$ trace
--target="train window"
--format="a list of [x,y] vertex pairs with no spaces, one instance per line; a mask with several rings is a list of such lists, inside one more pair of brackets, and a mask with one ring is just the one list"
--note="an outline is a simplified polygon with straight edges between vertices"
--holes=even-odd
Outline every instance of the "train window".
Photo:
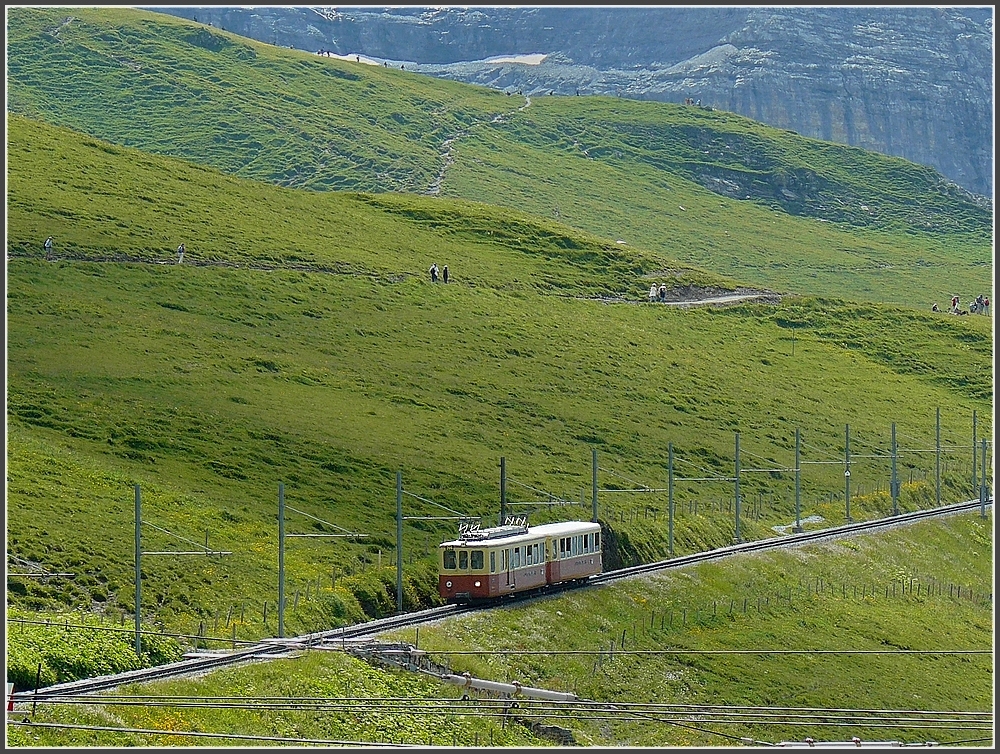
[[490,573],[496,573],[496,551],[491,549],[490,554]]
[[566,545],[567,541],[566,538],[560,538],[560,558],[564,558],[566,555]]
[[468,552],[464,550],[459,552],[459,569],[468,569]]
[[513,568],[518,568],[521,564],[521,547],[513,548]]
[[484,566],[484,555],[483,551],[476,550],[471,552],[470,563],[471,568],[474,569],[482,570]]
[[590,552],[590,535],[586,533],[583,537],[583,550],[585,553]]
[[594,542],[595,552],[600,550],[600,532],[594,532]]
[[456,569],[456,554],[454,550],[445,550],[443,554],[443,569],[452,570]]

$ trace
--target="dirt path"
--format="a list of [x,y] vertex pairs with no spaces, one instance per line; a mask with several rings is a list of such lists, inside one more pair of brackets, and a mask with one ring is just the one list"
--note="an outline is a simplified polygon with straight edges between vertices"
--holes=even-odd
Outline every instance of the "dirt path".
[[[459,139],[469,135],[469,131],[461,131],[445,140],[442,144],[443,150],[441,155],[442,163],[441,167],[435,179],[424,193],[427,195],[439,195],[441,185],[444,179],[447,169],[454,163],[453,150],[454,143]],[[503,124],[510,113],[505,114],[501,113],[494,116],[490,123],[499,124]],[[519,107],[517,111],[522,111],[531,105],[530,97],[525,96],[525,104]]]
[[[644,304],[686,307],[710,305],[720,306],[754,300],[772,304],[781,303],[781,294],[766,290],[741,288],[731,291],[714,288],[701,288],[693,286],[682,286],[667,290],[667,301],[648,301],[648,298],[636,299],[621,297],[574,297],[583,300],[597,301],[609,304]],[[293,270],[297,271],[370,278],[387,283],[397,283],[413,277],[422,277],[422,273],[403,272],[391,273],[382,273],[358,269],[347,263],[336,263],[332,265],[308,264],[283,264],[239,263],[217,260],[185,259],[182,265],[189,267],[212,267],[258,271]],[[80,254],[63,254],[53,257],[49,262],[82,262],[116,264],[180,265],[173,253],[169,258],[152,259],[123,254],[105,255],[99,258],[91,257]],[[32,258],[35,254],[9,249],[6,260]]]

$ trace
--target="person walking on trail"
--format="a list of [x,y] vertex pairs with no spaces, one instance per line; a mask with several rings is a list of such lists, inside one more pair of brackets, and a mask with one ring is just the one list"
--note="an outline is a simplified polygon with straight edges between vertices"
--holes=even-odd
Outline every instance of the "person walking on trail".
[[177,248],[178,258],[177,262],[178,264],[182,263],[185,251],[185,244],[181,243]]
[[658,299],[664,302],[666,301],[666,288],[665,284],[660,284],[658,291]]
[[649,302],[653,302],[657,299],[658,295],[658,290],[657,286],[654,282],[651,286],[649,293]]
[[951,308],[952,312],[958,312],[959,308],[960,299],[958,295],[953,295],[951,302]]
[[443,273],[442,280],[443,278],[443,283],[447,284],[449,280],[449,270],[447,265],[446,264],[443,268]]
[[437,282],[438,278],[438,269],[436,263],[433,263],[429,269],[430,277],[432,282]]
[[53,247],[53,237],[49,235],[46,239],[43,244],[46,259],[50,259]]

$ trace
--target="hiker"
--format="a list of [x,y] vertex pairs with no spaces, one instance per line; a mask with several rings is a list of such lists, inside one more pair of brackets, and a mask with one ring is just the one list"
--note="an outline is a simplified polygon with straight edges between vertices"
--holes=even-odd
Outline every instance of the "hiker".
[[960,299],[958,295],[953,295],[951,302],[951,308],[953,312],[957,312],[959,309],[959,305]]
[[987,315],[989,315],[989,305],[990,307],[989,299],[988,297],[984,297],[984,308],[983,313]]
[[47,259],[51,258],[51,254],[53,246],[53,238],[54,237],[50,236],[44,241],[43,246],[46,258]]
[[438,269],[436,263],[433,263],[429,269],[430,277],[432,282],[437,282],[438,278]]
[[664,302],[666,301],[666,288],[665,284],[660,284],[658,291],[658,299]]
[[935,312],[939,312],[939,308],[937,304],[935,302],[932,306],[932,311]]
[[178,258],[177,263],[179,264],[183,262],[183,258],[185,251],[185,244],[181,243],[177,248]]
[[654,282],[651,286],[649,293],[649,302],[654,302],[657,298],[658,294],[658,290],[657,286]]
[[447,284],[449,280],[449,270],[447,265],[446,264],[443,268],[443,281],[446,285]]

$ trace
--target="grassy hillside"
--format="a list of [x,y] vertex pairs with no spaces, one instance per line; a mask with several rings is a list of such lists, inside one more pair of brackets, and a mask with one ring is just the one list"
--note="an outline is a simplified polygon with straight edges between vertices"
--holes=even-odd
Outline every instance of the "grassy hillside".
[[517,208],[759,286],[798,293],[930,307],[958,293],[966,299],[991,290],[991,208],[946,183],[932,170],[860,150],[807,139],[735,116],[695,107],[591,97],[547,97],[530,101],[481,88],[273,47],[175,17],[128,9],[20,9],[8,15],[8,110],[151,152],[179,156],[237,175],[294,187],[389,192],[430,192]]
[[[783,469],[744,478],[744,538],[768,536],[794,518],[792,449],[796,427],[804,437],[803,514],[842,521],[845,424],[851,425],[854,518],[886,514],[889,430],[899,424],[904,509],[933,502],[935,410],[941,408],[945,500],[971,496],[971,418],[977,411],[979,438],[991,434],[990,319],[808,298],[722,309],[682,309],[640,302],[648,269],[674,269],[679,285],[736,285],[701,270],[685,270],[657,255],[508,210],[435,198],[310,192],[254,183],[12,116],[9,120],[8,249],[8,546],[11,554],[76,578],[9,583],[12,602],[27,607],[73,605],[132,611],[133,484],[141,484],[146,521],[179,536],[234,552],[224,559],[151,558],[143,568],[149,620],[188,633],[238,610],[240,637],[274,633],[277,484],[285,483],[287,504],[367,539],[293,539],[286,557],[290,594],[303,594],[285,623],[289,632],[315,629],[394,609],[395,472],[403,471],[407,516],[442,516],[444,508],[491,519],[498,514],[498,459],[506,458],[511,502],[584,500],[584,507],[530,509],[533,521],[590,514],[591,450],[599,451],[601,487],[666,486],[668,446],[673,444],[679,476],[730,475],[735,433],[740,431],[745,467]],[[667,553],[666,497],[605,494],[599,512],[617,547],[608,556],[624,563]],[[675,550],[682,553],[729,542],[733,533],[730,483],[678,481]],[[430,599],[432,546],[454,532],[454,521],[411,520],[405,525],[406,605]],[[424,272],[431,260],[452,265],[453,283],[432,285]],[[53,262],[34,246],[55,223],[61,226]],[[167,549],[179,543],[160,530],[148,531],[147,549]],[[299,515],[290,531],[317,531],[317,523]],[[190,255],[176,265],[172,248],[187,240]]]
[[[989,745],[993,732],[964,728],[973,712],[986,719],[992,709],[992,521],[973,513],[858,538],[765,554],[741,556],[619,585],[445,621],[383,638],[417,645],[439,664],[486,679],[572,692],[598,704],[592,711],[549,705],[539,711],[528,698],[508,718],[484,716],[476,702],[457,702],[463,690],[402,672],[377,669],[337,652],[320,651],[187,679],[120,689],[131,702],[159,694],[145,704],[39,705],[33,722],[171,730],[165,735],[7,725],[8,743],[17,746],[206,746],[207,739],[181,735],[183,731],[420,745],[551,745],[553,740],[528,733],[529,723],[560,726],[581,746],[738,746],[748,739],[760,745],[813,738],[817,741],[899,741],[905,744]],[[103,632],[14,625],[10,644],[19,647],[28,635],[53,634],[52,644],[83,636],[83,644],[111,643]],[[209,703],[181,707],[163,697],[224,700],[238,709],[212,709]],[[289,697],[324,703],[323,712],[288,708]],[[923,716],[920,727],[904,720]]]
[[[775,290],[926,307],[960,292],[963,300],[992,289],[989,232],[991,212],[959,200],[928,169],[868,153],[799,138],[726,114],[658,103],[630,103],[614,100],[548,97],[537,100],[510,121],[515,137],[495,125],[455,144],[455,159],[441,188],[445,196],[473,196],[495,204],[521,208],[592,232],[664,252],[674,258]],[[810,173],[816,188],[796,189],[809,201],[791,202],[783,199],[788,172]],[[684,154],[693,146],[711,146],[698,164],[684,162]],[[550,143],[529,137],[537,132],[550,134]],[[676,134],[699,134],[680,145]],[[733,162],[745,172],[731,180]],[[628,138],[638,128],[647,139]]]
[[[950,731],[943,712],[987,712],[993,709],[992,520],[972,514],[881,534],[758,555],[739,556],[718,564],[694,567],[601,590],[589,590],[481,615],[473,614],[420,630],[419,646],[461,673],[574,692],[586,699],[635,705],[713,705],[700,713],[674,717],[676,725],[655,721],[666,710],[639,707],[638,719],[620,720],[625,714],[586,721],[561,716],[585,744],[608,746],[712,746],[804,740],[845,741],[856,735],[866,742],[894,740],[917,745],[930,741],[990,745],[991,730]],[[813,710],[935,710],[939,728],[874,723],[875,715],[836,726],[834,713],[810,721],[808,711]],[[534,651],[557,635],[562,653]],[[986,655],[937,654],[933,651],[986,650]],[[416,638],[412,630],[397,635],[412,644]],[[954,587],[961,582],[966,597],[959,598]]]

